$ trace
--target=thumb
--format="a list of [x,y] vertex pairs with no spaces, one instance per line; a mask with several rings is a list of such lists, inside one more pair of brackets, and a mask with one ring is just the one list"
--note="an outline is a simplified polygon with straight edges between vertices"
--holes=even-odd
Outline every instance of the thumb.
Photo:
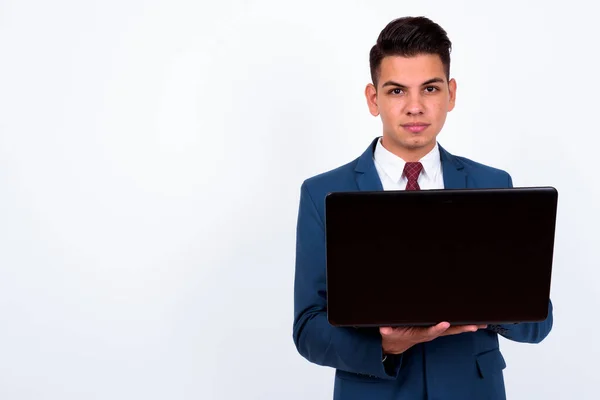
[[389,327],[380,327],[380,333],[383,335],[391,335],[393,332],[393,328]]
[[428,331],[429,334],[434,337],[440,336],[442,334],[447,330],[450,328],[450,323],[446,322],[442,322],[438,324],[429,328]]

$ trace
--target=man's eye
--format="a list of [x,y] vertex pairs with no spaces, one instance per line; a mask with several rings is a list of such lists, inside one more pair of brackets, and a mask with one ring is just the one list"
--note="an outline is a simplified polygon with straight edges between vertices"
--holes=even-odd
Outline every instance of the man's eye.
[[397,95],[402,93],[403,92],[402,89],[397,88],[390,90],[390,93],[395,94]]
[[438,91],[438,88],[434,86],[430,86],[425,88],[426,92],[430,93],[434,93],[434,92]]

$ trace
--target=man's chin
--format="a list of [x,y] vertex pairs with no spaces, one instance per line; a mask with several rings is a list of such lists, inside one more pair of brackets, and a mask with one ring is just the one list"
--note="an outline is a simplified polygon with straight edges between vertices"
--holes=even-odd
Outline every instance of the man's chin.
[[425,148],[431,145],[433,141],[431,140],[426,140],[419,138],[415,140],[410,140],[406,141],[403,143],[405,148],[412,150],[417,150]]
[[412,137],[408,138],[404,137],[393,136],[387,139],[387,143],[394,147],[401,148],[407,151],[417,151],[422,150],[428,148],[433,148],[436,140],[435,138],[427,137]]

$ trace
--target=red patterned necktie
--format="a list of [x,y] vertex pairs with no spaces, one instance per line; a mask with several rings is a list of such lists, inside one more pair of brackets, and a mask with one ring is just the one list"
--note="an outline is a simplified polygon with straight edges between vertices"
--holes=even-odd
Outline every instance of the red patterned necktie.
[[423,168],[422,164],[419,162],[406,162],[404,168],[404,174],[408,181],[406,186],[406,190],[420,190],[420,187],[418,183],[418,179],[419,175]]

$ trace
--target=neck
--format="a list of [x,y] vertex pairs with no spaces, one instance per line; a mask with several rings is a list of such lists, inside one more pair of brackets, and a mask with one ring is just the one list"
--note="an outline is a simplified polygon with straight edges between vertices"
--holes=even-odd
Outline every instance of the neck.
[[406,162],[417,162],[430,152],[436,146],[436,140],[432,143],[422,147],[408,148],[400,145],[396,145],[390,140],[386,140],[385,135],[382,139],[382,143],[383,147]]

